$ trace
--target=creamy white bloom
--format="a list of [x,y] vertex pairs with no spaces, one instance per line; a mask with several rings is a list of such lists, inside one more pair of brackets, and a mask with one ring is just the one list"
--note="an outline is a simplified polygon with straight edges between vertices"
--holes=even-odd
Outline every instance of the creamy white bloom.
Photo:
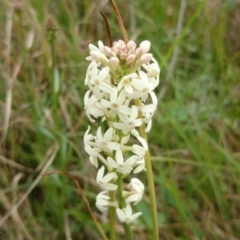
[[154,62],[153,63],[143,64],[142,66],[147,72],[148,77],[156,77],[156,81],[155,85],[156,87],[159,83],[159,78],[160,70],[159,66],[157,62],[154,58],[150,59]]
[[132,80],[133,78],[137,78],[139,76],[135,73],[134,73],[127,75],[122,77],[122,78],[118,85],[118,90],[122,90],[120,89],[124,88],[126,92],[130,94],[134,92],[132,84]]
[[89,84],[91,87],[91,85],[95,87],[100,87],[103,82],[110,83],[110,79],[111,77],[109,73],[109,67],[106,67],[102,68],[98,73],[98,69],[97,68],[96,74],[91,74],[93,75],[89,80]]
[[116,117],[116,116],[118,112],[124,114],[129,115],[131,111],[131,109],[127,106],[124,104],[126,100],[126,92],[123,90],[121,91],[119,95],[118,96],[118,92],[117,88],[113,88],[111,93],[110,94],[110,98],[109,100],[103,99],[101,99],[101,105],[106,108],[109,109],[111,117]]
[[130,187],[130,191],[127,193],[128,197],[127,196],[126,200],[128,203],[133,202],[133,205],[135,205],[142,200],[142,198],[144,191],[144,186],[140,180],[136,178],[132,178],[130,184],[127,186]]
[[137,161],[138,157],[139,156],[134,155],[129,158],[125,161],[124,160],[123,155],[121,150],[117,150],[116,153],[115,160],[114,160],[110,157],[107,158],[108,163],[114,168],[117,170],[115,171],[122,173],[123,175],[127,175],[128,174],[132,171],[133,167],[133,164]]
[[122,122],[114,122],[113,125],[116,129],[119,129],[123,131],[124,133],[125,134],[132,130],[136,127],[140,127],[138,126],[142,125],[142,119],[138,118],[138,109],[134,104],[131,108],[131,113],[129,117],[123,114],[119,113],[119,117],[121,121]]
[[85,134],[84,135],[83,139],[84,143],[85,151],[90,155],[92,155],[92,152],[95,152],[91,149],[94,147],[91,146],[94,139],[94,136],[91,134],[89,134],[90,128],[90,126],[88,126],[88,128]]
[[[94,51],[100,54],[103,54],[104,52],[104,46],[102,42],[103,41],[98,41],[98,48],[92,44],[89,44],[89,48],[90,52],[93,52]],[[86,58],[86,60],[93,61],[94,59],[90,56]]]
[[120,144],[116,142],[112,141],[112,140],[114,133],[114,129],[110,127],[106,132],[104,135],[102,135],[101,126],[100,126],[97,131],[96,138],[95,142],[99,148],[106,152],[111,152],[120,148]]
[[102,210],[102,212],[107,210],[109,206],[116,207],[118,206],[118,204],[115,200],[115,202],[110,202],[110,198],[108,194],[108,191],[103,191],[99,193],[96,198],[96,206],[101,212]]
[[[86,113],[90,121],[94,122],[95,120],[94,118],[103,117],[105,113],[105,109],[98,103],[98,99],[93,95],[92,94],[91,90],[87,91],[84,97],[84,102]],[[91,117],[95,117],[93,118]]]
[[139,159],[135,162],[134,167],[133,173],[136,174],[144,170],[145,170],[145,160],[146,159],[143,158]]
[[146,152],[148,149],[147,143],[145,139],[140,136],[137,137],[138,141],[140,141],[142,145],[142,146],[137,144],[133,144],[132,149],[133,152],[139,156],[144,156]]
[[111,172],[107,174],[104,176],[105,167],[103,165],[98,171],[96,179],[97,182],[102,189],[109,191],[114,191],[116,190],[118,186],[115,184],[114,184],[110,182],[115,182],[117,179],[118,178],[116,173],[115,172]]
[[124,223],[128,223],[128,224],[135,220],[138,217],[143,213],[139,212],[134,214],[132,214],[132,208],[130,204],[128,203],[125,208],[122,209],[118,208],[116,210],[117,215],[120,221]]

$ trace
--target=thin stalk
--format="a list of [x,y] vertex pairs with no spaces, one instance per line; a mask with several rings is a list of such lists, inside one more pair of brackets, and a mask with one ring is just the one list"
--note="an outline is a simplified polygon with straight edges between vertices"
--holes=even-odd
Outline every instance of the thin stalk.
[[52,60],[51,69],[52,85],[54,94],[53,95],[53,103],[56,108],[57,104],[57,93],[55,91],[55,56],[54,41],[55,40],[53,36],[52,39],[50,41],[51,56]]
[[[148,150],[145,155],[145,163],[147,176],[149,195],[150,201],[151,213],[153,228],[153,240],[159,240],[159,234],[158,225],[157,212],[156,197],[154,185],[154,181],[153,176],[152,167],[149,150]],[[140,136],[146,140],[147,143],[147,136],[145,132],[145,126],[143,123],[139,128]],[[135,102],[136,106],[140,106],[141,105],[140,100],[141,99],[136,99]],[[139,113],[139,118],[143,118],[142,112],[140,110]]]
[[128,41],[128,36],[122,20],[121,16],[115,3],[114,0],[109,0],[111,4],[116,15],[117,20],[121,31],[123,36],[123,38],[126,44]]
[[[115,224],[115,207],[110,206],[109,208],[109,212],[110,226],[110,240],[114,240],[116,239]],[[114,191],[110,191],[109,194],[110,198],[110,202],[114,202],[115,200],[115,198]]]
[[[118,198],[120,207],[122,208],[126,207],[125,201],[122,196],[123,188],[123,181],[122,174],[118,174]],[[133,240],[133,238],[131,230],[130,225],[126,223],[122,224],[124,225],[125,235],[126,233],[125,238],[127,240]]]

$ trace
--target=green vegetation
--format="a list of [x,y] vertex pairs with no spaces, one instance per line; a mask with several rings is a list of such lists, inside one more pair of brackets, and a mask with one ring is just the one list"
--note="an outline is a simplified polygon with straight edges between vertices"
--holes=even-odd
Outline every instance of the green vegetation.
[[[53,174],[40,179],[39,174],[46,164],[52,163],[48,171],[63,170],[77,178],[97,218],[101,223],[107,235],[109,234],[108,218],[95,209],[95,196],[99,191],[95,182],[96,170],[88,161],[88,157],[84,150],[82,139],[89,123],[83,108],[83,97],[86,90],[84,83],[87,61],[89,43],[96,44],[100,39],[107,44],[107,35],[99,10],[105,13],[110,23],[113,39],[118,40],[121,36],[117,23],[108,1],[73,1],[69,0],[53,1],[40,1],[28,0],[13,3],[9,0],[0,0],[0,133],[0,239],[19,240],[102,239],[87,208],[86,204],[72,180],[62,175]],[[117,4],[124,20],[130,38],[139,42],[148,38],[152,44],[151,50],[161,67],[161,83],[157,91],[159,98],[159,108],[155,115],[152,129],[148,137],[150,145],[156,187],[160,236],[161,240],[238,240],[240,235],[240,108],[240,13],[240,4],[238,0],[169,1],[165,0],[137,1],[117,0]],[[149,200],[146,190],[143,202],[138,205],[136,210],[144,212],[134,229],[135,239],[150,239],[151,223]],[[3,218],[20,199],[22,203],[7,219]],[[116,228],[119,239],[123,239],[123,227],[119,223]],[[143,172],[140,177],[146,184],[146,177]],[[36,186],[31,187],[35,180]]]

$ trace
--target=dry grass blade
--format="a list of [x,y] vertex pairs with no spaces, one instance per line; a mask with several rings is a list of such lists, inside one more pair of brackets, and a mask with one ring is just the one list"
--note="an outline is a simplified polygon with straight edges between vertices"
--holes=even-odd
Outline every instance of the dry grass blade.
[[64,224],[65,234],[66,240],[72,240],[70,229],[69,224],[69,220],[67,215],[65,215],[64,218]]
[[28,173],[33,172],[35,171],[32,169],[21,165],[12,160],[8,159],[5,157],[0,155],[0,162],[4,164],[6,164],[21,171],[30,172]]
[[[173,53],[170,63],[167,75],[162,87],[158,95],[158,99],[162,99],[166,92],[171,78],[172,73],[176,65],[180,49],[179,46],[176,46]],[[181,0],[181,4],[179,12],[177,25],[176,30],[176,39],[178,38],[181,33],[183,26],[184,16],[187,4],[187,0]]]
[[[15,226],[14,231],[16,231],[17,239],[23,239],[23,237],[28,240],[33,240],[33,238],[25,227],[24,222],[21,218],[17,210],[18,209],[15,209],[12,214],[11,217],[16,227]],[[14,178],[12,184],[12,194],[13,198],[12,202],[15,202],[15,200],[17,196],[17,194],[16,190],[18,185],[19,180],[22,178],[23,174],[24,173],[18,173]],[[2,192],[0,192],[0,201],[6,210],[8,211],[12,208],[11,204],[8,199],[6,195]]]
[[54,172],[49,172],[44,174],[44,176],[50,175],[53,174],[61,174],[66,176],[73,180],[76,186],[79,191],[79,192],[83,199],[86,204],[90,214],[91,214],[92,218],[96,225],[98,229],[104,240],[106,240],[108,239],[105,233],[97,219],[84,193],[78,181],[75,177],[68,173],[63,171],[52,171]]
[[122,20],[121,16],[115,3],[113,0],[109,0],[111,4],[116,15],[117,20],[123,36],[123,38],[126,44],[128,41],[128,36]]
[[16,210],[25,200],[31,192],[36,186],[42,178],[44,173],[45,172],[46,172],[48,168],[52,163],[53,162],[58,151],[59,147],[57,144],[55,144],[49,149],[48,153],[51,152],[51,155],[44,166],[41,171],[37,177],[28,189],[23,195],[20,199],[9,211],[6,215],[1,218],[0,223],[0,228],[4,223]]
[[112,39],[109,25],[108,21],[105,15],[100,11],[101,16],[102,15],[105,25],[108,37],[109,43],[109,47],[112,47],[113,43],[112,45]]

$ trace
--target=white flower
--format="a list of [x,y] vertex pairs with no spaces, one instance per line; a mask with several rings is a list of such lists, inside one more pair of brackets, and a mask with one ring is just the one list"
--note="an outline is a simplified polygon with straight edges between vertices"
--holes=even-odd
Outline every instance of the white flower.
[[95,74],[92,70],[92,76],[89,80],[89,82],[92,86],[97,87],[103,83],[101,82],[105,82],[109,83],[111,78],[110,74],[109,73],[109,67],[106,67],[102,68],[98,73],[96,70]]
[[124,223],[128,223],[128,224],[130,223],[143,213],[139,212],[134,214],[132,214],[132,209],[130,204],[127,204],[126,208],[122,209],[118,208],[116,210],[117,215],[120,221]]
[[134,86],[137,90],[142,91],[143,94],[148,93],[154,89],[155,87],[148,77],[146,73],[142,71],[139,71],[139,75],[140,79],[134,79],[132,80],[132,84],[134,84]]
[[96,179],[97,183],[99,184],[102,189],[110,191],[114,191],[116,190],[118,186],[112,183],[110,183],[111,181],[114,182],[117,180],[117,174],[114,172],[109,173],[104,176],[104,172],[105,168],[103,165],[98,171]]
[[145,170],[145,162],[144,158],[140,159],[139,159],[135,162],[134,167],[133,173],[136,174],[144,170]]
[[86,111],[86,114],[91,121],[93,122],[95,121],[92,117],[96,118],[104,116],[104,110],[101,105],[97,102],[98,100],[93,94],[92,96],[92,91],[90,90],[86,92],[84,98],[84,103]]
[[105,99],[101,99],[101,102],[100,102],[103,107],[110,109],[110,114],[114,116],[112,117],[116,117],[116,114],[119,112],[123,114],[129,115],[131,111],[131,110],[128,106],[124,105],[124,103],[126,99],[126,93],[123,89],[120,93],[118,97],[118,90],[115,88],[113,88],[111,93],[110,94],[110,101],[109,101]]
[[104,135],[102,135],[101,126],[100,126],[97,131],[96,138],[95,143],[96,141],[97,146],[101,149],[106,152],[112,152],[112,150],[116,150],[120,148],[120,144],[116,142],[113,142],[112,140],[114,133],[114,129],[110,127],[106,132]]
[[100,192],[97,196],[96,199],[96,206],[101,212],[102,210],[102,212],[107,210],[109,206],[117,207],[118,203],[116,202],[109,202],[110,198],[107,191],[102,191],[104,192]]
[[116,123],[114,121],[113,126],[114,127],[117,129],[123,130],[124,135],[126,133],[127,133],[132,130],[136,127],[138,127],[142,125],[142,119],[138,118],[138,109],[134,104],[131,109],[131,113],[129,117],[123,114],[119,113],[119,117],[121,121],[122,122]]
[[110,157],[107,158],[108,163],[112,166],[111,167],[115,168],[117,172],[119,172],[125,175],[129,174],[132,170],[133,169],[133,165],[136,161],[138,158],[138,156],[134,155],[129,158],[125,161],[124,160],[123,155],[121,150],[117,150],[116,153],[115,160],[114,160]]
[[88,126],[88,128],[85,134],[84,135],[84,139],[85,149],[88,154],[90,154],[86,149],[86,147],[90,146],[88,147],[92,148],[92,146],[93,141],[91,140],[94,140],[94,136],[91,134],[89,134],[90,128],[90,126]]
[[[92,44],[89,44],[89,48],[90,52],[94,51],[100,54],[104,53],[104,46],[102,42],[103,41],[98,41],[98,48]],[[94,59],[90,56],[85,59],[91,61]]]
[[150,59],[154,62],[153,63],[143,64],[142,66],[147,72],[148,77],[156,77],[156,81],[155,85],[156,87],[159,83],[159,80],[160,68],[157,62],[154,58]]
[[127,203],[134,202],[133,205],[135,205],[142,200],[142,198],[144,190],[144,186],[140,180],[136,178],[132,178],[131,181],[132,182],[128,185],[131,189],[130,193],[129,191],[128,194],[129,195],[126,199]]
[[147,143],[145,139],[140,136],[137,137],[138,141],[140,141],[142,145],[143,146],[137,145],[139,144],[134,144],[132,147],[133,150],[132,151],[139,156],[144,156],[146,152],[148,149]]
[[124,88],[126,92],[130,94],[134,92],[132,85],[132,80],[133,78],[137,78],[139,76],[135,73],[133,73],[128,75],[127,75],[122,78],[118,85],[118,90],[122,90],[120,89]]

